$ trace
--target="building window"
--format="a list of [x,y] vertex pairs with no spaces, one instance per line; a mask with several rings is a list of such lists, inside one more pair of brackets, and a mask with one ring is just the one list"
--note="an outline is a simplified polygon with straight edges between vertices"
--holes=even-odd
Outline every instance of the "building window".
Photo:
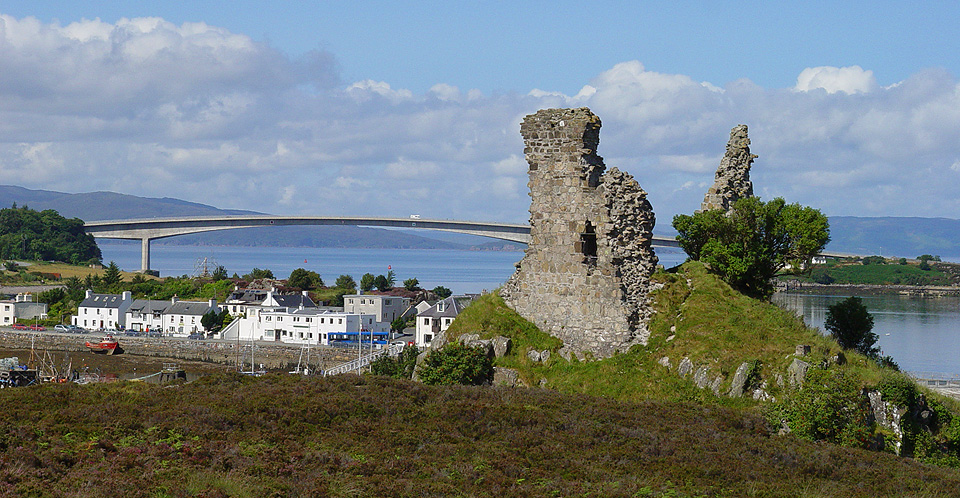
[[429,325],[430,323],[430,319],[428,318],[424,318],[423,320],[423,324],[425,325]]
[[431,334],[425,334],[424,336],[424,340],[427,344],[428,343],[432,342],[433,335]]

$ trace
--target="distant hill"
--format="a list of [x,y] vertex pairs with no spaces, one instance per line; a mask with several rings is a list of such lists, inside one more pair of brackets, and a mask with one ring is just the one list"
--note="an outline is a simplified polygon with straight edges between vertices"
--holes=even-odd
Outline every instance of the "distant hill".
[[[153,243],[177,245],[263,246],[282,247],[325,247],[344,248],[353,247],[393,249],[433,249],[522,250],[523,245],[468,236],[457,238],[446,237],[442,240],[401,231],[376,228],[345,226],[318,226],[314,227],[286,227],[239,229],[195,234],[158,240]],[[254,211],[216,208],[212,206],[170,198],[154,198],[107,192],[95,192],[74,194],[42,190],[34,190],[16,186],[0,186],[0,207],[27,206],[36,210],[54,209],[67,218],[79,218],[85,221],[165,217],[263,214]]]
[[[302,247],[343,247],[432,249],[523,250],[524,245],[472,236],[426,232],[422,235],[408,231],[346,226],[288,227],[241,229],[188,235],[159,240],[155,243],[177,245],[200,245]],[[834,216],[829,218],[832,239],[827,249],[834,252],[905,257],[915,257],[922,254],[940,255],[950,260],[960,260],[960,220],[947,218]],[[107,192],[97,192],[73,194],[11,186],[0,186],[0,208],[15,204],[38,210],[53,209],[68,218],[77,217],[86,221],[116,219],[189,216],[261,214],[254,211],[216,208],[208,205],[171,198],[154,198]],[[657,233],[670,236],[676,233],[668,223],[657,227]]]
[[866,217],[834,216],[829,219],[832,240],[826,249],[834,252],[903,257],[912,258],[922,254],[940,255],[951,260],[960,259],[960,220],[944,218],[896,217]]

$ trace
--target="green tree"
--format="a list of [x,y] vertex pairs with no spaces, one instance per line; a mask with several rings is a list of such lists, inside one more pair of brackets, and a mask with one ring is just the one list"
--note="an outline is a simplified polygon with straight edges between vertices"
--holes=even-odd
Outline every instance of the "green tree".
[[430,291],[440,298],[444,299],[452,295],[452,291],[444,286],[438,286]]
[[482,348],[463,345],[459,343],[452,343],[440,349],[430,352],[424,360],[418,372],[418,376],[423,383],[435,385],[454,385],[458,384],[471,385],[480,385],[492,381],[494,372],[492,361]]
[[399,332],[404,330],[407,326],[408,320],[401,317],[397,317],[396,319],[391,322],[391,330]]
[[875,359],[879,357],[879,349],[874,346],[878,338],[872,331],[874,320],[872,316],[867,310],[859,297],[853,296],[828,307],[825,323],[825,327],[843,348],[856,350],[865,355]]
[[354,289],[357,287],[356,283],[352,277],[348,275],[340,275],[335,282],[335,287],[341,289]]
[[388,355],[383,355],[371,363],[371,374],[376,375],[387,376],[399,379],[410,379],[416,366],[416,361],[419,354],[419,349],[415,346],[408,345],[403,348],[399,355],[392,357]]
[[418,279],[414,278],[410,278],[403,281],[403,285],[405,289],[410,291],[414,291],[418,290],[419,286]]
[[211,309],[201,317],[201,324],[206,331],[214,330],[218,326],[219,318],[219,314],[212,309]]
[[212,274],[212,278],[216,281],[224,280],[228,278],[226,269],[223,265],[218,265],[214,270]]
[[112,260],[104,271],[102,278],[103,284],[109,287],[113,287],[121,282],[121,276],[120,269],[117,264]]
[[370,273],[366,273],[361,277],[360,286],[360,292],[368,292],[373,289],[375,285],[375,281],[376,277]]
[[757,298],[768,298],[773,292],[772,278],[789,264],[796,269],[807,265],[812,257],[820,252],[829,240],[828,220],[819,210],[794,204],[787,204],[781,197],[765,203],[755,196],[736,201],[729,214],[719,210],[709,210],[691,215],[676,215],[672,224],[679,234],[676,239],[691,259],[703,261],[710,270],[742,293]]
[[318,273],[301,268],[294,269],[287,280],[287,286],[294,287],[303,290],[312,290],[317,288],[323,286],[323,281]]
[[275,279],[274,275],[272,271],[268,269],[253,268],[250,274],[245,275],[244,278],[248,280],[265,279]]
[[382,291],[386,291],[392,288],[392,285],[390,285],[389,280],[383,275],[378,275],[374,281],[374,285],[378,290]]
[[392,270],[388,270],[388,272],[386,276],[385,277],[386,285],[389,289],[390,288],[394,287],[396,283],[396,276],[394,271]]

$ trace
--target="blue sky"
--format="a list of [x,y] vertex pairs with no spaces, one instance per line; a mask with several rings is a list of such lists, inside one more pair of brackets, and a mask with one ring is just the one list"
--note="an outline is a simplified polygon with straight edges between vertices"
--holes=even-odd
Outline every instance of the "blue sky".
[[529,204],[518,124],[522,116],[545,107],[590,106],[604,121],[599,151],[609,165],[632,173],[647,191],[663,226],[676,213],[695,210],[713,176],[731,127],[748,123],[757,159],[752,173],[757,194],[815,206],[829,215],[960,217],[960,201],[953,190],[960,180],[960,35],[960,4],[928,1],[921,8],[905,2],[543,2],[0,2],[0,183],[63,191],[110,190],[139,195],[177,197],[227,208],[241,207],[279,214],[393,214],[398,209],[439,217],[523,221]]

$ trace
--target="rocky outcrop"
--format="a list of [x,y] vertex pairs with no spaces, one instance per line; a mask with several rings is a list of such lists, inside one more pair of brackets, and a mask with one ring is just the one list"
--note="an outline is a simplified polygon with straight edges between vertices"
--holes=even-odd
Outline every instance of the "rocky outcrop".
[[732,129],[725,153],[715,174],[715,182],[706,193],[701,207],[701,211],[716,209],[729,211],[733,203],[739,199],[753,196],[753,188],[749,173],[752,163],[758,156],[751,153],[749,148],[750,142],[746,125],[741,124]]
[[500,291],[509,306],[546,332],[564,341],[563,355],[604,358],[637,344],[645,344],[649,335],[646,325],[651,312],[647,302],[651,276],[658,262],[651,245],[654,214],[643,190],[631,176],[614,168],[607,172],[598,151],[600,119],[587,108],[542,110],[525,118],[521,126],[529,170],[531,240],[517,271]]

